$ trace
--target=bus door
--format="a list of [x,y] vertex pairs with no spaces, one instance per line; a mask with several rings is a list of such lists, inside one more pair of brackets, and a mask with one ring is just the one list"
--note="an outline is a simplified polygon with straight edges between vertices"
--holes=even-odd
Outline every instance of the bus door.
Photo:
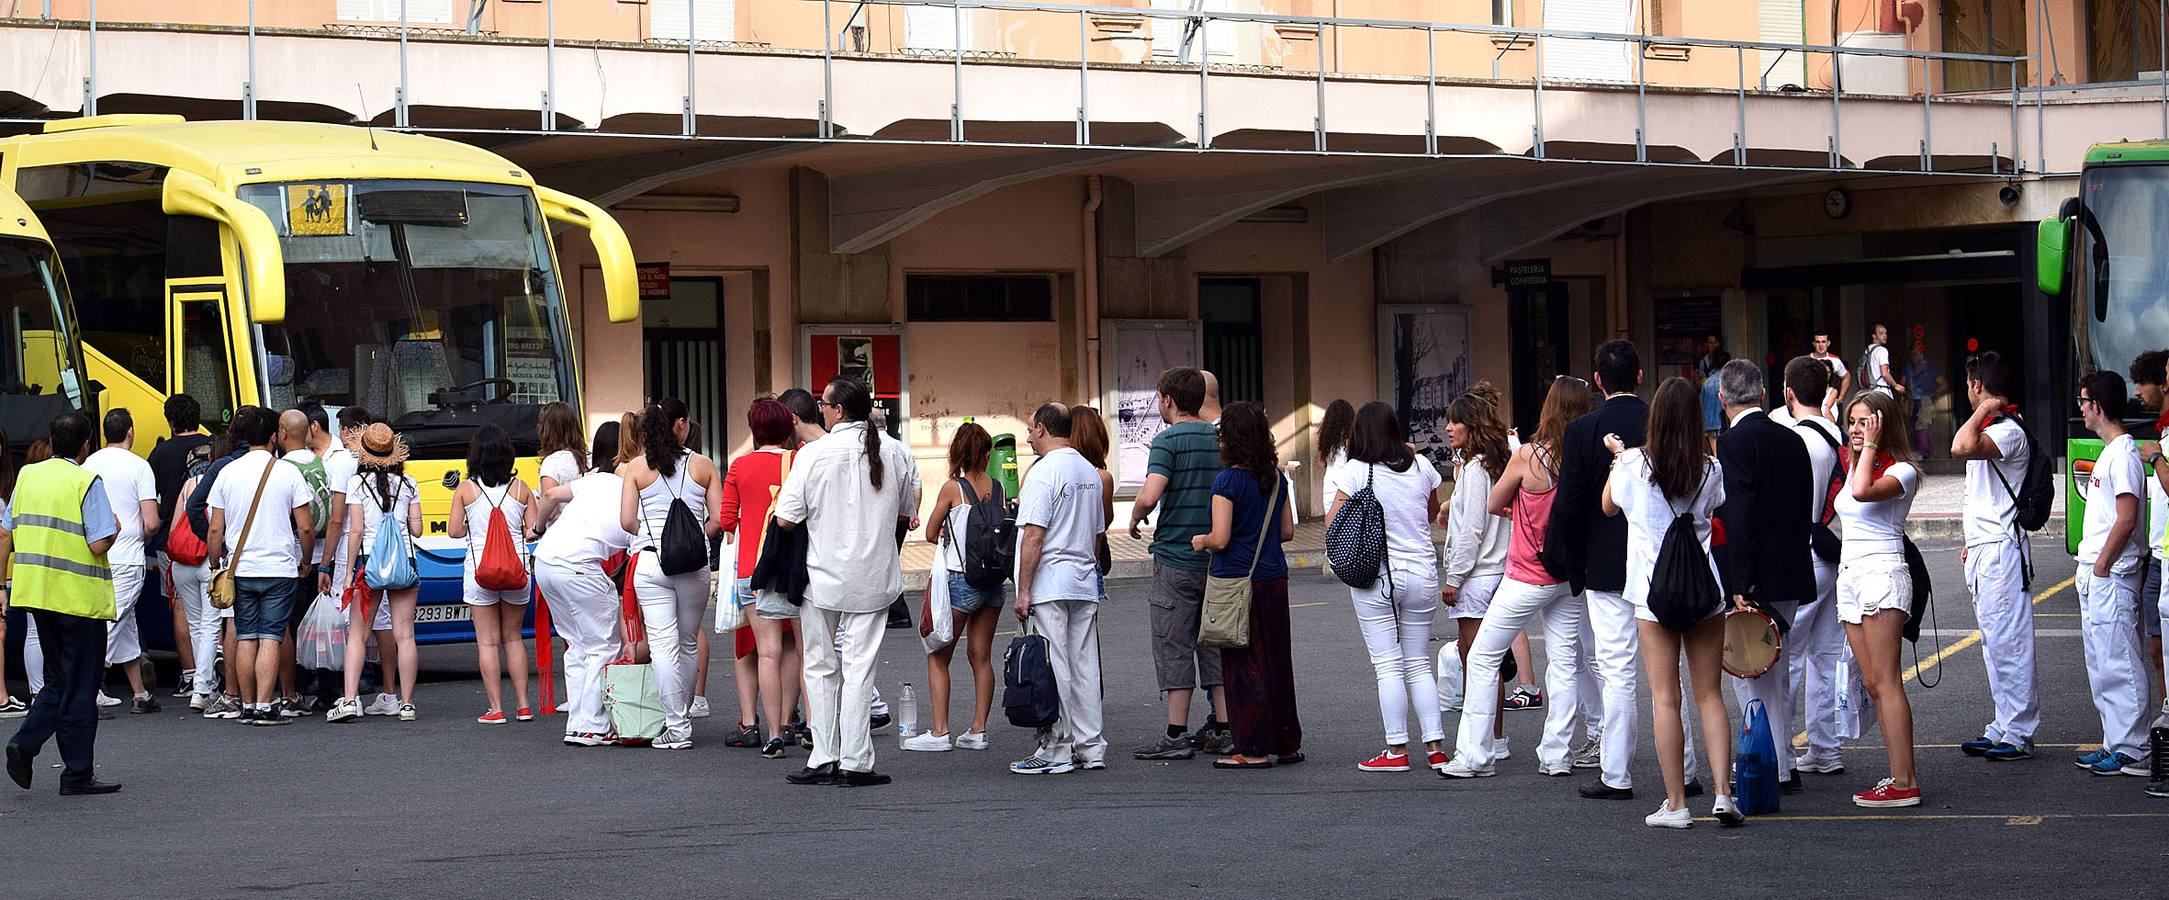
[[185,392],[198,402],[205,428],[215,434],[222,433],[231,419],[235,406],[236,360],[230,350],[230,325],[226,312],[227,289],[223,277],[170,279],[166,283],[167,300],[168,396]]

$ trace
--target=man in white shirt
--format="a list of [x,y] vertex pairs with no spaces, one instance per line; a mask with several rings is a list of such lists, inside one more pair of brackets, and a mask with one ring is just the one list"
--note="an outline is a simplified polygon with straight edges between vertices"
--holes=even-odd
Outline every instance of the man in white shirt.
[[1888,394],[1903,395],[1907,388],[1893,376],[1891,357],[1888,345],[1889,335],[1887,327],[1879,322],[1872,325],[1870,335],[1871,344],[1862,357],[1860,377],[1862,389],[1880,390]]
[[[1793,771],[1832,774],[1843,772],[1835,674],[1845,662],[1846,638],[1835,608],[1837,559],[1814,554],[1811,538],[1815,599],[1799,606],[1786,639],[1787,694],[1799,694],[1802,701],[1788,704],[1801,710],[1808,740],[1806,749],[1793,761]],[[1783,370],[1785,407],[1772,413],[1771,419],[1793,429],[1809,452],[1811,475],[1810,533],[1829,524],[1835,513],[1828,509],[1834,478],[1843,478],[1838,451],[1844,440],[1842,429],[1822,415],[1820,404],[1829,391],[1831,369],[1812,356],[1792,359]],[[1827,336],[1818,334],[1818,347],[1827,343]]]
[[297,636],[316,595],[328,591],[328,557],[333,540],[330,526],[336,500],[344,495],[332,489],[334,473],[312,440],[319,430],[307,413],[297,407],[279,414],[279,445],[284,460],[301,472],[311,492],[311,519],[318,539],[314,545],[301,548],[304,570],[295,589],[296,597],[283,647],[279,680],[280,714],[290,718],[301,718],[314,708],[306,695],[312,695],[326,706],[339,695],[338,691],[316,681],[315,672],[303,672],[297,667]]
[[[2169,540],[2169,464],[2162,452],[2160,439],[2139,442],[2136,447],[2146,472],[2148,530],[2141,591],[2141,623],[2149,640],[2144,655],[2156,683],[2163,683],[2164,664],[2163,625],[2159,602],[2162,591],[2162,574],[2169,552],[2164,549],[2165,540]],[[2165,382],[2169,382],[2169,348],[2140,352],[2128,369],[2130,384],[2142,409],[2157,415],[2155,434],[2169,434],[2169,398],[2165,396]],[[2154,721],[2156,727],[2169,726],[2169,704],[2165,704],[2162,716]],[[2160,796],[2169,796],[2169,782],[2162,782]]]
[[[1839,356],[1831,352],[1833,343],[1829,333],[1825,331],[1819,331],[1813,334],[1812,342],[1813,350],[1809,355],[1812,360],[1829,365],[1832,377],[1831,386],[1835,387],[1837,395],[1841,397],[1845,396],[1851,383],[1851,374]],[[1820,404],[1820,398],[1808,398],[1812,404]]]
[[210,570],[213,574],[230,565],[236,580],[235,609],[236,644],[234,669],[244,707],[240,720],[255,725],[283,725],[289,720],[272,709],[283,642],[301,577],[315,568],[303,560],[301,548],[314,542],[313,493],[297,467],[284,463],[274,455],[277,439],[277,416],[262,407],[248,407],[236,413],[235,430],[249,451],[220,470],[208,496],[209,524],[206,540],[211,549]]
[[318,592],[331,592],[344,584],[342,568],[347,565],[345,541],[343,540],[347,502],[345,489],[359,469],[357,459],[338,439],[327,411],[323,405],[314,401],[306,401],[296,407],[309,422],[305,446],[323,463],[329,495],[329,512],[321,534],[322,548],[316,560],[319,577]]
[[1100,590],[1094,540],[1107,529],[1099,471],[1070,446],[1068,409],[1059,403],[1046,403],[1034,413],[1027,436],[1037,457],[1020,490],[1015,612],[1049,642],[1051,662],[1061,702],[1060,719],[1040,731],[1038,749],[1030,756],[1011,765],[1011,772],[1024,775],[1066,773],[1078,768],[1103,769],[1107,743],[1102,734],[1102,696],[1097,619]]
[[1997,352],[1989,351],[1966,360],[1966,391],[1975,408],[1953,437],[1952,457],[1967,460],[1962,512],[1965,544],[1962,553],[1966,581],[1974,597],[1995,717],[1980,736],[1959,745],[1966,754],[2001,762],[2031,758],[2033,736],[2039,724],[2039,706],[2035,683],[2035,631],[2025,575],[2030,549],[2017,522],[2016,494],[2022,486],[2028,465],[2029,443],[2009,400],[2014,388],[2010,371]]
[[872,670],[883,634],[887,609],[903,587],[894,526],[902,518],[915,528],[919,481],[914,460],[905,445],[871,427],[872,397],[864,383],[839,377],[826,387],[819,405],[830,431],[801,449],[775,503],[773,517],[783,528],[806,528],[808,581],[799,621],[809,725],[815,742],[804,770],[786,777],[793,784],[881,785],[890,777],[875,772],[870,729]]
[[2079,757],[2078,765],[2100,775],[2148,775],[2143,718],[2149,686],[2142,666],[2137,621],[2142,549],[2138,538],[2143,473],[2134,441],[2121,425],[2128,396],[2124,380],[2117,372],[2101,370],[2081,378],[2079,404],[2087,427],[2105,443],[2089,477],[2082,536],[2077,553],[2077,582],[2088,676],[2103,732],[2102,747]]
[[[98,475],[121,528],[108,554],[118,618],[108,625],[106,666],[120,666],[132,691],[130,714],[156,713],[160,707],[148,691],[141,673],[142,648],[135,609],[145,584],[147,569],[145,536],[156,533],[160,524],[155,478],[149,464],[131,450],[135,439],[132,415],[125,409],[114,409],[106,414],[101,425],[107,446],[88,456],[82,467]],[[119,706],[123,702],[100,693],[99,706]]]

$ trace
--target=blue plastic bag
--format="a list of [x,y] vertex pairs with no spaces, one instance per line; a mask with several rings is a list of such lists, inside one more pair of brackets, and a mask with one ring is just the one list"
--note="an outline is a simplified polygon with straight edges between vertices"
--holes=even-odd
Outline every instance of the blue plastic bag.
[[1734,759],[1734,797],[1740,811],[1748,815],[1765,815],[1779,812],[1780,790],[1774,735],[1762,700],[1751,700],[1747,707],[1747,722],[1736,747]]
[[418,582],[418,574],[412,548],[402,522],[388,517],[382,521],[369,549],[364,568],[364,580],[367,586],[376,590],[402,590],[414,587]]

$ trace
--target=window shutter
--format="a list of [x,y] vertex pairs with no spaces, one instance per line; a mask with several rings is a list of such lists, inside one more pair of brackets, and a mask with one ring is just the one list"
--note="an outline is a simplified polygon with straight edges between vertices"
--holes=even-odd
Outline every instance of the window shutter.
[[[1803,0],[1759,0],[1758,17],[1758,41],[1770,43],[1801,44],[1805,41]],[[1806,60],[1802,53],[1776,50],[1758,50],[1758,72],[1767,71],[1767,83],[1772,90],[1790,84],[1807,87]],[[1751,84],[1760,83],[1751,75]]]
[[971,10],[959,11],[951,7],[912,5],[905,7],[905,45],[907,49],[955,52],[960,48],[958,29],[960,25],[967,36],[971,28]]
[[[1542,72],[1545,79],[1603,82],[1626,82],[1632,80],[1631,44],[1617,41],[1546,39],[1542,49]],[[1612,33],[1631,33],[1636,0],[1546,0],[1543,4],[1543,29],[1554,30]]]
[[[699,41],[729,42],[735,40],[735,0],[693,0],[693,39]],[[649,0],[651,37],[661,40],[683,41],[687,39],[687,21],[688,5],[686,0]]]

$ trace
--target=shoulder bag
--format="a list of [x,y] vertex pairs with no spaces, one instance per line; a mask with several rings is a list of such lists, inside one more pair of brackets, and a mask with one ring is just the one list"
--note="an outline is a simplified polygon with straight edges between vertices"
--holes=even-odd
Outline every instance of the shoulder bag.
[[235,549],[226,560],[226,565],[220,568],[213,574],[208,592],[212,605],[221,610],[233,608],[237,593],[237,578],[234,570],[240,560],[274,465],[279,461],[274,456],[267,463],[253,497],[241,531],[237,537]]
[[1208,576],[1201,614],[1198,645],[1231,649],[1243,649],[1249,646],[1249,621],[1252,602],[1253,578],[1263,550],[1263,540],[1275,520],[1282,479],[1274,477],[1274,486],[1265,505],[1249,572],[1238,578]]

